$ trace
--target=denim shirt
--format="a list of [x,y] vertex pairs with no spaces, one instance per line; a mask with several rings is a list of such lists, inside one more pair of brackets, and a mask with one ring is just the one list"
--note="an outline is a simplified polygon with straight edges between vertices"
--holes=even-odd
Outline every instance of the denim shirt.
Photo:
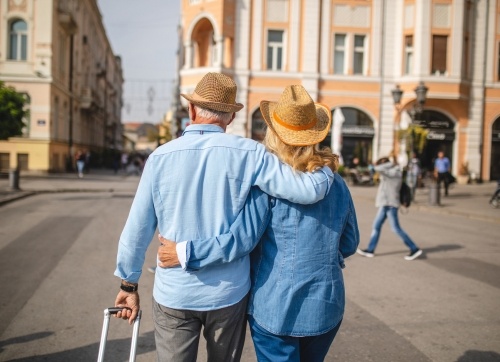
[[324,199],[313,205],[298,205],[285,200],[269,197],[257,188],[253,188],[245,206],[228,233],[207,239],[198,239],[187,242],[187,267],[191,270],[207,267],[211,265],[229,263],[236,258],[242,258],[253,249],[251,256],[251,274],[252,284],[248,310],[258,324],[269,332],[280,335],[307,336],[323,334],[335,327],[343,317],[345,302],[345,294],[342,270],[345,258],[353,254],[359,243],[359,231],[353,202],[349,190],[341,177],[336,173],[331,190]]
[[[148,158],[128,217],[119,242],[115,275],[129,282],[137,282],[141,274],[146,251],[152,240],[156,229],[164,236],[172,240],[187,240],[197,238],[205,238],[227,232],[245,203],[251,187],[256,185],[271,194],[304,203],[312,203],[324,197],[333,179],[333,174],[327,169],[314,173],[297,173],[266,151],[264,146],[252,140],[224,133],[220,127],[213,125],[190,125],[183,136],[156,149]],[[209,310],[225,307],[239,302],[246,294],[250,287],[248,259],[239,259],[223,265],[213,265],[198,273],[187,273],[180,268],[156,270],[153,294],[156,301],[162,305],[175,309]]]

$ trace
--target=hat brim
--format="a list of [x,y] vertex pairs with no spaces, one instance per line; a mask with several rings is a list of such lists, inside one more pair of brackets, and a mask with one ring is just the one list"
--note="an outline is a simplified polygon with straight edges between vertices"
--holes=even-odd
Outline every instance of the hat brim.
[[274,120],[273,114],[278,102],[261,101],[260,108],[262,115],[270,130],[274,132],[280,139],[280,140],[286,144],[294,146],[307,146],[317,144],[325,139],[331,127],[332,118],[330,110],[325,106],[319,103],[315,103],[317,122],[312,128],[304,130],[292,130],[287,128]]
[[192,95],[188,94],[179,94],[184,98],[188,100],[189,102],[201,107],[204,108],[216,111],[228,113],[232,113],[237,112],[243,108],[243,104],[238,103],[232,104],[221,103],[217,102],[205,101],[197,99],[194,99]]

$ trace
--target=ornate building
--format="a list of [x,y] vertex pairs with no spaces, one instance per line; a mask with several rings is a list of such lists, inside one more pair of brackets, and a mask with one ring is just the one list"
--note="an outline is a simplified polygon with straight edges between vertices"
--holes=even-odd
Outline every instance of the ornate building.
[[[287,84],[302,84],[315,100],[329,106],[334,114],[339,131],[328,137],[324,143],[339,148],[346,164],[356,156],[363,164],[386,154],[398,146],[398,130],[402,128],[404,119],[411,115],[410,123],[416,123],[426,130],[427,144],[418,154],[425,169],[431,169],[438,150],[444,150],[452,162],[453,172],[457,173],[462,163],[468,163],[471,173],[485,180],[500,178],[500,21],[500,0],[251,0],[182,0],[182,43],[180,79],[181,92],[192,92],[197,81],[208,71],[222,72],[233,77],[239,87],[238,102],[245,104],[245,108],[239,112],[229,131],[243,136],[260,139],[264,130],[259,108],[260,99],[276,100]],[[428,89],[424,102],[417,104],[415,90],[422,81]],[[396,104],[392,94],[398,85],[403,92],[400,103]]]
[[114,55],[103,25],[101,15],[95,0],[0,0],[0,79],[28,97],[30,112],[23,135],[0,142],[0,165],[1,169],[17,167],[29,172],[62,171],[72,167],[74,154],[79,149],[90,151],[95,162],[103,162],[105,156],[113,150],[121,150],[122,140],[121,111],[123,78],[120,58]]

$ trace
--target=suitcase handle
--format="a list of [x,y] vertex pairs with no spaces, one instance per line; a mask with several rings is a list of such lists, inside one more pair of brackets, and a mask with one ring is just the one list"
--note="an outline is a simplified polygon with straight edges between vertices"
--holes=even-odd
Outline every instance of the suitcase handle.
[[106,310],[109,314],[113,315],[116,314],[121,311],[124,310],[131,310],[131,308],[125,307],[109,307],[111,308],[107,308],[104,312],[106,315]]
[[[104,355],[107,339],[107,335],[109,327],[110,315],[116,314],[124,309],[128,309],[129,308],[117,307],[111,307],[104,310],[104,318],[103,327],[100,344],[98,357],[97,362],[103,362]],[[139,310],[134,322],[130,353],[129,362],[134,362],[136,357],[137,345],[139,330],[140,322],[142,314],[142,310]]]

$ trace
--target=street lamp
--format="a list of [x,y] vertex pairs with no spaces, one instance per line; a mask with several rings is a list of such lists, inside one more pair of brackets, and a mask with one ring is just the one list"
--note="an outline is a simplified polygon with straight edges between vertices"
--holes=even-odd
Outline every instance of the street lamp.
[[[426,100],[428,89],[422,81],[421,81],[418,86],[414,89],[416,96],[415,102],[412,107],[407,110],[407,112],[411,119],[410,125],[417,125],[421,122],[414,122],[419,120],[421,114]],[[401,119],[403,115],[401,115],[403,109],[401,109],[401,100],[404,92],[397,83],[395,89],[391,90],[392,95],[394,103],[396,109],[400,115],[400,129],[406,132],[405,141],[408,136],[408,122],[403,122]],[[413,147],[414,130],[412,126],[410,129],[409,148],[410,153],[414,152]],[[405,144],[402,148],[403,155],[401,155],[402,160],[405,164],[408,160],[406,153],[406,141]]]
[[[420,81],[419,85],[414,89],[416,96],[416,100],[412,108],[408,111],[412,119],[412,121],[416,121],[416,116],[420,114],[423,110],[423,106],[426,101],[428,89],[425,85],[423,81]],[[400,111],[400,106],[403,93],[404,93],[402,89],[400,89],[400,85],[397,84],[395,89],[391,91],[394,103],[398,111]]]

